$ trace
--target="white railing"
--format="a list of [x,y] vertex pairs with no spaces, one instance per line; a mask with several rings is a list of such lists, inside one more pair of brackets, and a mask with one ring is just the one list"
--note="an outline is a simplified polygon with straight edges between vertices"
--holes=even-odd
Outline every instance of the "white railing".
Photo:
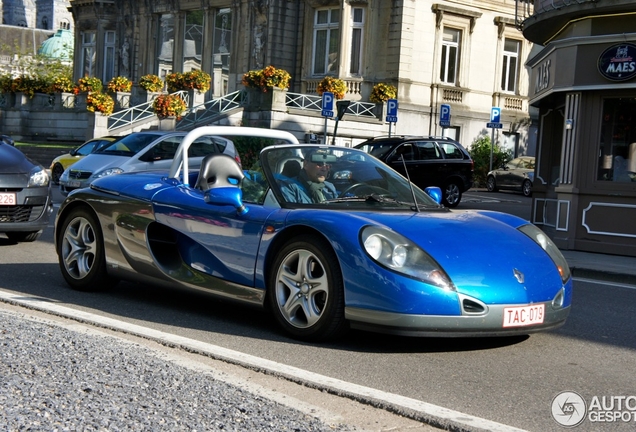
[[[289,108],[294,108],[303,110],[321,112],[322,110],[322,97],[310,95],[287,92],[286,99],[286,106]],[[371,118],[380,118],[382,113],[377,111],[382,111],[381,105],[369,102],[351,101],[347,109],[346,114],[358,117]]]
[[193,107],[176,123],[176,130],[186,130],[191,127],[195,127],[203,123],[210,123],[218,116],[222,114],[239,108],[245,105],[246,101],[246,93],[241,90],[234,92]]

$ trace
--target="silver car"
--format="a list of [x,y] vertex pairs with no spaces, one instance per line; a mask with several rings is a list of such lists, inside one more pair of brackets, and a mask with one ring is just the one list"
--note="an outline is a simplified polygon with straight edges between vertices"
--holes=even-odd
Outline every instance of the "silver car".
[[50,178],[44,167],[30,160],[17,148],[0,140],[0,233],[4,233],[13,242],[30,242],[36,240],[48,225],[50,216],[53,210],[51,198]]
[[[187,132],[148,131],[132,133],[121,138],[76,162],[64,171],[59,180],[61,193],[66,196],[73,190],[89,186],[95,179],[124,172],[143,171],[169,170],[173,161],[177,149]],[[240,165],[240,158],[232,141],[225,138],[214,136],[202,136],[192,143],[189,161],[190,167],[198,168],[204,156],[213,153],[224,153],[234,158]]]

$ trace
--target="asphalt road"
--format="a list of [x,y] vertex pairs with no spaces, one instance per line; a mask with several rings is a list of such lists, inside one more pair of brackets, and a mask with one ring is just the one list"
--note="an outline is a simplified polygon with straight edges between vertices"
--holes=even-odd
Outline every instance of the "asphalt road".
[[[49,228],[38,242],[15,245],[0,237],[0,289],[30,297],[44,298],[53,303],[212,344],[348,382],[411,398],[519,428],[534,431],[563,430],[551,416],[551,402],[561,392],[568,390],[577,392],[586,398],[636,395],[636,334],[632,331],[636,290],[632,287],[576,281],[573,308],[567,324],[559,330],[526,337],[483,339],[445,339],[396,337],[353,331],[342,341],[320,345],[303,344],[283,336],[271,318],[262,311],[220,301],[197,293],[163,289],[148,285],[121,283],[104,293],[79,293],[68,289],[59,271]],[[507,211],[529,219],[530,199],[516,194],[474,191],[466,194],[460,208],[484,208]],[[576,431],[619,430],[634,430],[635,422],[592,423],[586,420]]]

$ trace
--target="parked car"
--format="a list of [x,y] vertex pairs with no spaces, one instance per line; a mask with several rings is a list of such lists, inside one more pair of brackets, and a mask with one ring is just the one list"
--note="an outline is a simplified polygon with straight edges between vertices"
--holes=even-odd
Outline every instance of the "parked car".
[[459,142],[445,137],[428,137],[395,136],[386,138],[374,138],[357,145],[356,147],[376,157],[390,166],[397,171],[406,176],[408,170],[408,177],[413,183],[421,188],[436,186],[442,188],[444,204],[448,207],[454,208],[460,203],[462,194],[472,186],[474,169],[474,164],[468,152]]
[[36,240],[48,225],[52,209],[50,178],[44,167],[29,159],[17,148],[0,140],[0,233],[4,233],[10,240],[18,242],[31,242]]
[[505,163],[498,169],[489,172],[487,176],[486,186],[488,191],[494,192],[500,189],[520,191],[525,196],[531,196],[532,192],[532,186],[534,178],[535,162],[535,158],[528,156],[522,156]]
[[0,134],[0,142],[13,146],[15,145],[14,141],[10,136],[2,134]]
[[[132,133],[103,147],[88,155],[65,170],[60,178],[60,191],[65,196],[73,190],[89,186],[95,179],[114,174],[133,171],[155,170],[168,169],[171,165],[177,149],[187,132],[152,131]],[[204,156],[213,153],[222,153],[234,157],[239,164],[240,158],[232,141],[223,137],[202,136],[194,143],[190,154],[192,167],[198,167]]]
[[53,183],[57,185],[61,176],[65,169],[85,156],[100,149],[106,145],[109,144],[120,137],[108,136],[99,138],[95,138],[87,141],[78,147],[72,150],[68,153],[63,154],[53,159],[50,166],[51,176]]
[[[313,341],[335,338],[351,327],[415,336],[504,336],[553,329],[563,324],[571,309],[572,281],[566,261],[548,236],[526,220],[502,212],[454,211],[441,205],[441,190],[435,186],[423,191],[381,161],[359,150],[337,146],[300,144],[291,133],[267,129],[213,126],[193,130],[183,139],[170,170],[125,173],[96,179],[91,186],[71,193],[60,206],[55,227],[55,243],[62,275],[72,288],[84,291],[106,289],[120,279],[135,280],[171,288],[194,289],[270,310],[280,327],[291,337]],[[267,146],[260,152],[258,165],[244,171],[229,155],[213,154],[205,157],[199,169],[190,169],[188,157],[198,139],[209,134],[229,137],[249,134],[271,140],[282,139],[291,144]],[[338,179],[342,185],[335,195],[330,179]]]

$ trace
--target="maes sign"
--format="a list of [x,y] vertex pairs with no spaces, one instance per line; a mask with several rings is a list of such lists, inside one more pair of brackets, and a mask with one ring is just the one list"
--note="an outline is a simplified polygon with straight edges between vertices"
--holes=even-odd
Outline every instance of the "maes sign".
[[598,69],[601,74],[608,79],[615,81],[623,81],[628,80],[636,76],[636,45],[628,43],[624,43],[609,47],[600,55],[598,62]]

